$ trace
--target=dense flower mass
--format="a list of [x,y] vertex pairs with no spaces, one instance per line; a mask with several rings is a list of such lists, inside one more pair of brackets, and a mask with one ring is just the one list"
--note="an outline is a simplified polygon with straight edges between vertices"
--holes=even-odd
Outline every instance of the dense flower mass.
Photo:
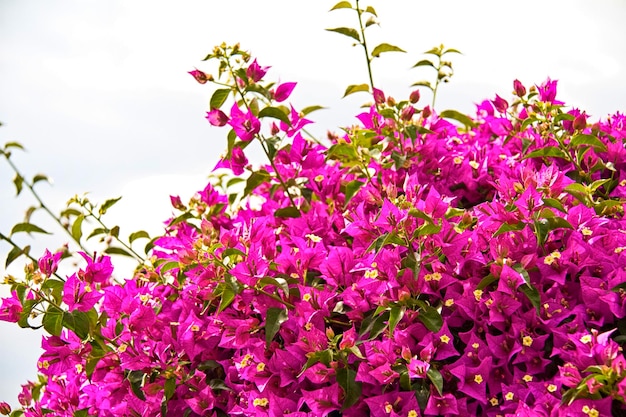
[[[626,361],[622,351],[626,330],[626,221],[623,216],[626,193],[626,117],[619,113],[590,125],[580,110],[567,110],[557,98],[556,80],[527,88],[515,80],[515,97],[482,101],[472,116],[417,107],[419,92],[400,102],[374,89],[375,103],[341,134],[330,134],[327,145],[307,138],[305,113],[273,104],[287,99],[296,83],[263,84],[267,70],[237,48],[218,50],[208,57],[227,64],[233,88],[213,94],[208,121],[217,126],[230,126],[228,152],[217,166],[241,176],[210,183],[186,204],[172,196],[177,214],[170,220],[167,233],[155,241],[151,261],[120,285],[113,281],[111,259],[82,254],[88,265],[63,280],[53,277],[60,256],[46,253],[27,283],[15,283],[12,297],[2,300],[0,319],[26,325],[36,306],[47,306],[42,322],[51,335],[43,338],[39,381],[26,384],[19,400],[26,416],[56,415],[61,416],[306,416],[606,416],[626,408]],[[249,141],[258,141],[270,160],[268,165],[252,168],[244,154]],[[220,110],[230,93],[238,94],[228,116]],[[214,79],[197,69],[190,74],[203,83]],[[242,56],[241,68],[231,68],[231,55]]]

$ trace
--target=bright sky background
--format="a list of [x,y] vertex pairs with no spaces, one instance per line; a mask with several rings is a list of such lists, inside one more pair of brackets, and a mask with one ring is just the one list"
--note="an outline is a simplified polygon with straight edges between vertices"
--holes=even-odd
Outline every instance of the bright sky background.
[[[54,179],[54,186],[39,184],[41,193],[54,210],[60,210],[69,197],[89,191],[96,201],[123,195],[122,201],[111,210],[111,224],[120,224],[126,232],[143,229],[156,233],[162,230],[161,222],[169,216],[169,194],[180,194],[184,201],[202,186],[225,146],[225,131],[212,128],[204,118],[213,87],[198,85],[186,72],[195,68],[210,70],[201,60],[215,44],[239,42],[265,65],[272,65],[268,78],[299,82],[292,98],[296,108],[320,103],[330,109],[310,115],[319,123],[312,130],[320,135],[353,122],[365,95],[340,100],[347,85],[368,82],[361,49],[351,47],[351,39],[323,30],[331,27],[356,26],[355,16],[347,10],[327,12],[337,1],[265,0],[211,1],[185,0],[177,2],[149,0],[0,0],[0,123],[0,144],[19,140],[29,153],[16,153],[15,160],[28,178],[41,171]],[[626,26],[626,5],[623,1],[529,0],[522,2],[449,0],[445,2],[410,0],[370,0],[382,23],[368,30],[370,46],[384,41],[404,48],[407,54],[385,54],[373,65],[376,85],[397,98],[407,98],[410,83],[433,76],[424,69],[410,69],[424,51],[441,43],[463,51],[463,56],[452,56],[456,74],[441,91],[436,108],[472,111],[475,103],[498,94],[508,99],[516,77],[529,87],[550,77],[558,80],[559,97],[570,106],[583,108],[595,119],[626,108]],[[40,334],[0,322],[0,399],[15,404],[20,384],[35,377],[35,363],[39,354]],[[0,231],[6,234],[33,202],[26,194],[15,200],[11,170],[0,161]],[[46,245],[55,248],[68,239],[61,235],[53,239],[41,239],[34,243],[24,236],[20,243],[33,244],[35,257]],[[0,264],[11,248],[0,242]],[[41,215],[32,220],[47,225]],[[16,276],[20,269],[9,269]]]

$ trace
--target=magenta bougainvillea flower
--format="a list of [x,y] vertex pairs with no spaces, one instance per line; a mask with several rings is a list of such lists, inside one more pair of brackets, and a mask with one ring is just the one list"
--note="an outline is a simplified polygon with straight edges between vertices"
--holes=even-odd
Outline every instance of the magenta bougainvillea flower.
[[232,107],[230,113],[230,118],[227,123],[231,126],[239,138],[244,141],[251,141],[260,130],[260,121],[249,110],[245,113],[241,111],[236,103]]
[[258,64],[256,59],[251,63],[246,70],[246,74],[249,79],[255,83],[261,81],[267,72],[270,67],[263,67]]

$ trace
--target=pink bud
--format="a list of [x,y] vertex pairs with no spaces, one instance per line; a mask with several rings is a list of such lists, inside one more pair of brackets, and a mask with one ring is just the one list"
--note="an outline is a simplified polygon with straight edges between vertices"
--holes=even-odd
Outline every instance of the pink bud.
[[430,106],[426,106],[422,111],[422,114],[424,118],[428,118],[432,113]]
[[493,103],[495,108],[501,113],[505,113],[508,108],[508,102],[498,95],[496,93],[496,98],[491,102]]
[[379,105],[384,103],[385,101],[385,96],[382,90],[376,89],[378,88],[373,88],[373,95],[375,103]]
[[272,124],[270,128],[271,133],[274,137],[276,135],[280,132],[280,129],[278,125],[276,123],[272,122]]
[[228,116],[223,112],[219,109],[214,109],[207,113],[206,119],[214,126],[224,126],[229,120]]
[[0,402],[0,414],[5,415],[9,415],[11,412],[11,407],[8,403],[4,402]]
[[412,104],[414,104],[418,102],[420,98],[420,91],[417,89],[410,93],[409,100]]
[[208,75],[205,73],[199,70],[196,69],[192,71],[187,72],[190,74],[195,78],[197,82],[201,84],[205,84],[208,81],[212,80],[212,76]]
[[407,121],[411,120],[413,116],[415,113],[415,108],[412,106],[407,106],[402,110],[401,115],[402,120]]
[[586,128],[587,126],[587,117],[585,113],[583,112],[574,118],[572,126],[575,130],[582,130]]
[[526,89],[522,83],[518,80],[517,79],[513,81],[514,86],[514,90],[515,94],[519,97],[522,97],[526,95]]
[[185,210],[186,208],[182,202],[180,197],[178,196],[170,196],[170,200],[173,207],[179,210]]

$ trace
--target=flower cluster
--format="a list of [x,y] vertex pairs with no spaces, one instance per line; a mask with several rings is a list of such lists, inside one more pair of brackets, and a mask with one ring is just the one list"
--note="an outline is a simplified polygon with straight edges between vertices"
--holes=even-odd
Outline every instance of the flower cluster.
[[[399,102],[374,89],[375,103],[341,134],[330,134],[327,146],[307,138],[305,113],[276,104],[288,99],[296,83],[263,84],[267,69],[236,47],[221,46],[206,58],[219,61],[219,77],[228,77],[231,87],[215,90],[207,118],[212,125],[230,127],[227,153],[218,165],[236,176],[210,183],[186,204],[172,196],[177,215],[169,221],[168,233],[156,240],[151,260],[122,284],[113,282],[111,259],[82,254],[88,265],[63,280],[53,277],[60,255],[45,253],[29,284],[13,283],[13,296],[2,301],[0,319],[25,325],[42,308],[43,326],[53,335],[43,338],[39,381],[27,384],[19,398],[25,416],[123,416],[138,415],[197,416],[469,416],[606,416],[626,404],[626,362],[621,347],[626,336],[626,221],[623,216],[626,193],[626,117],[620,113],[591,125],[580,110],[566,111],[556,96],[556,80],[528,88],[515,80],[512,104],[500,96],[479,103],[474,116],[417,107],[419,93]],[[252,168],[244,153],[249,142],[257,140],[269,159],[268,165]],[[191,74],[202,84],[215,78],[196,69]],[[232,93],[236,97],[228,114],[220,110]]]

